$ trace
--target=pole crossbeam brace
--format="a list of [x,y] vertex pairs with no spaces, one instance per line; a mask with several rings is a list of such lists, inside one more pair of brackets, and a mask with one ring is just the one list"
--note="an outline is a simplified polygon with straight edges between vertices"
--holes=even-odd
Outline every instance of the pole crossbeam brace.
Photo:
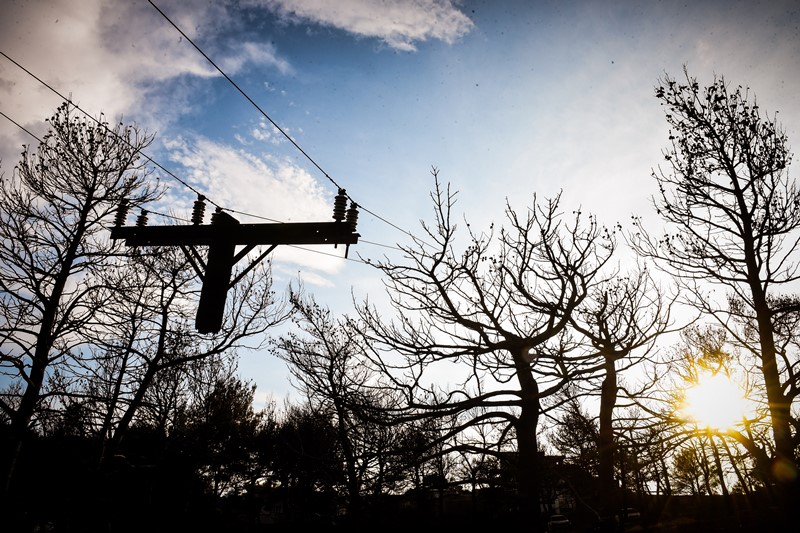
[[220,224],[190,226],[186,225],[162,226],[128,226],[112,227],[111,232],[111,239],[124,239],[127,246],[197,246],[210,245],[215,242],[222,241],[235,245],[252,246],[270,244],[278,245],[285,244],[297,245],[356,244],[360,235],[352,231],[346,222],[309,222],[300,223],[239,224],[233,227]]
[[[111,239],[125,241],[126,246],[178,246],[183,250],[192,266],[202,281],[202,287],[196,318],[196,329],[202,333],[216,333],[221,329],[228,290],[278,245],[346,245],[345,258],[350,244],[356,244],[360,235],[355,232],[355,221],[337,220],[330,222],[243,224],[225,212],[214,213],[211,224],[152,226],[141,225],[131,226],[114,225],[111,229]],[[269,245],[268,250],[263,253],[235,279],[231,281],[233,266],[258,245]],[[204,262],[194,246],[208,246],[207,258]],[[236,253],[236,246],[245,246],[240,252]]]

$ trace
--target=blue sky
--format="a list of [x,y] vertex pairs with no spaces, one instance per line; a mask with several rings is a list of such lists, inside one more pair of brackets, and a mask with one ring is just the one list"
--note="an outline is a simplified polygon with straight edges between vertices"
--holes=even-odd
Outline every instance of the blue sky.
[[[393,256],[395,244],[409,242],[408,233],[420,234],[419,219],[431,220],[432,166],[459,192],[456,214],[480,229],[502,220],[505,201],[524,209],[534,193],[548,197],[563,189],[565,206],[592,212],[605,224],[627,221],[631,214],[650,215],[651,170],[660,163],[667,135],[663,112],[653,94],[659,76],[680,76],[684,65],[704,84],[716,74],[752,89],[762,109],[778,115],[791,141],[800,138],[800,9],[795,1],[571,1],[327,0],[152,1],[324,170],[324,174],[290,143],[146,0],[5,0],[0,21],[0,50],[91,113],[133,121],[158,135],[148,155],[218,204],[240,212],[279,221],[329,221],[337,183],[362,206],[358,229],[362,240],[344,261],[343,250],[281,248],[273,254],[275,279],[282,284],[300,277],[320,302],[339,312],[349,312],[351,296],[378,298],[383,287],[376,271],[357,259]],[[60,99],[5,57],[0,56],[0,110],[38,135]],[[264,354],[243,354],[242,375],[257,382],[260,396],[282,397],[290,391],[284,367]],[[0,116],[0,154],[3,171],[9,174],[28,135]],[[195,194],[167,176],[171,196],[162,210],[186,216]],[[242,222],[264,221],[241,214]]]

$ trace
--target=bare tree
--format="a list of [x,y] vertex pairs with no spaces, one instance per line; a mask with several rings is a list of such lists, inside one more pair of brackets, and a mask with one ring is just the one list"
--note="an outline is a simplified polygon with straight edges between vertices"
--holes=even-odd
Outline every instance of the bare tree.
[[396,408],[397,401],[388,390],[380,388],[377,375],[365,356],[366,350],[361,325],[347,316],[337,317],[301,290],[290,294],[296,310],[296,321],[300,331],[280,335],[273,352],[287,363],[294,385],[305,398],[310,408],[321,413],[329,413],[337,431],[337,441],[344,466],[349,521],[355,522],[379,511],[380,501],[387,491],[397,492],[413,481],[415,468],[430,467],[439,457],[421,457],[419,442],[432,440],[425,436],[433,428],[411,423],[394,423],[387,413]]
[[296,387],[306,397],[309,407],[319,412],[333,413],[346,474],[349,511],[354,518],[360,517],[361,512],[362,486],[369,471],[370,458],[364,453],[370,448],[366,433],[367,418],[362,411],[371,407],[370,393],[368,387],[373,379],[371,371],[364,363],[364,349],[359,329],[347,318],[336,319],[329,310],[318,304],[310,297],[306,298],[301,293],[293,292],[291,298],[297,313],[297,323],[307,337],[291,331],[279,338],[273,352],[287,363]]
[[[731,86],[720,76],[704,89],[685,71],[685,79],[679,81],[668,76],[660,80],[655,94],[665,108],[671,145],[664,153],[666,169],[659,168],[653,174],[660,191],[652,203],[669,226],[662,238],[652,238],[641,226],[634,242],[642,254],[657,259],[686,286],[689,303],[727,329],[733,340],[751,355],[769,406],[774,452],[770,450],[772,480],[790,491],[796,490],[798,474],[796,452],[800,439],[800,424],[794,411],[800,389],[796,355],[780,353],[776,340],[776,322],[781,315],[798,309],[780,298],[798,278],[797,257],[800,234],[800,191],[787,172],[791,157],[786,136],[773,116],[765,115],[747,89]],[[708,287],[721,286],[734,306],[714,298]]]
[[[614,478],[615,453],[614,412],[618,400],[620,384],[618,375],[646,361],[652,354],[656,341],[671,328],[671,311],[673,300],[668,300],[646,267],[640,267],[625,275],[611,276],[601,284],[594,287],[572,318],[572,327],[583,335],[598,361],[596,366],[587,366],[587,377],[596,376],[601,380],[600,393],[597,450],[598,491],[606,512],[610,511],[617,485]],[[580,381],[575,384],[576,389],[586,389],[586,394],[595,395],[596,388],[594,379],[586,379],[583,386]],[[644,391],[628,392],[636,396],[642,396]]]
[[[769,435],[769,411],[766,405],[759,407],[756,411],[742,415],[743,428],[713,428],[703,421],[693,420],[690,414],[683,413],[687,389],[700,382],[700,376],[707,374],[720,374],[746,387],[745,396],[756,396],[760,393],[747,385],[754,370],[748,367],[742,368],[743,353],[729,342],[729,332],[723,327],[711,325],[698,326],[694,325],[681,330],[680,341],[673,346],[668,364],[670,368],[667,379],[662,380],[661,386],[665,400],[660,417],[663,424],[660,434],[669,453],[673,455],[692,440],[708,441],[713,450],[715,462],[720,463],[725,457],[743,487],[756,484],[769,488],[770,466],[771,461],[767,451],[771,446]],[[721,455],[714,439],[722,443],[725,453]],[[720,486],[727,489],[723,479]],[[740,465],[748,471],[742,473]],[[742,456],[746,450],[746,461]]]
[[[456,195],[439,183],[437,169],[432,170],[437,183],[432,196],[435,215],[434,226],[422,225],[426,238],[414,240],[413,245],[403,247],[404,263],[381,262],[376,265],[385,275],[390,302],[398,317],[387,323],[376,307],[366,302],[357,308],[366,325],[373,359],[390,387],[401,393],[409,413],[423,417],[458,417],[458,423],[441,437],[443,441],[460,434],[459,449],[468,450],[472,444],[465,441],[473,428],[489,423],[502,425],[491,453],[501,456],[509,453],[499,447],[510,434],[514,437],[521,507],[534,515],[538,515],[538,455],[537,432],[542,399],[556,392],[575,375],[585,359],[570,355],[575,343],[569,334],[569,319],[594,285],[615,247],[614,237],[591,218],[575,211],[572,221],[566,220],[560,208],[560,196],[541,202],[535,197],[525,216],[520,216],[508,205],[506,212],[509,227],[479,235],[468,228],[469,240],[462,254],[457,252],[456,228],[450,217]],[[448,375],[455,384],[446,390],[435,382]],[[481,441],[473,449],[478,452],[487,450]]]
[[[259,265],[251,270],[231,289],[222,328],[214,335],[199,334],[189,326],[198,290],[197,281],[182,251],[174,249],[154,249],[144,254],[136,252],[124,262],[105,272],[98,282],[109,290],[98,293],[103,302],[103,313],[87,336],[87,341],[91,346],[91,357],[80,360],[82,367],[75,372],[89,374],[106,382],[106,408],[103,413],[103,451],[101,461],[117,449],[140,409],[158,400],[157,393],[169,392],[164,388],[155,391],[154,385],[162,385],[190,378],[187,374],[190,364],[220,358],[235,360],[239,350],[256,350],[265,346],[267,331],[288,319],[292,312],[289,302],[273,293],[270,263]],[[98,369],[104,371],[103,377],[97,374]],[[98,365],[98,361],[107,361],[105,365]]]
[[703,474],[704,472],[697,458],[695,449],[690,447],[685,447],[680,449],[673,459],[673,470],[672,474],[673,484],[676,493],[698,495],[703,493],[705,486]]
[[26,146],[11,179],[3,179],[0,191],[0,316],[0,369],[10,380],[21,384],[19,399],[0,399],[0,408],[11,419],[12,449],[4,461],[4,495],[9,492],[17,459],[42,395],[46,393],[50,369],[71,357],[82,340],[80,332],[99,310],[89,298],[95,288],[89,280],[91,274],[106,267],[111,256],[118,252],[118,246],[107,239],[106,228],[115,209],[123,198],[133,206],[156,199],[160,193],[148,184],[148,170],[140,159],[142,151],[154,138],[133,126],[80,119],[72,115],[69,104],[64,103],[49,120],[50,129],[34,151]]

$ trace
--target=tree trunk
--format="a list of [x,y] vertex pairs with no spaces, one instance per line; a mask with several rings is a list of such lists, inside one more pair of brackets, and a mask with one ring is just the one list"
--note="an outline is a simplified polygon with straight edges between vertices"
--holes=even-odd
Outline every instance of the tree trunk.
[[602,383],[599,419],[598,452],[598,473],[599,493],[602,509],[605,513],[611,510],[617,486],[614,480],[614,463],[615,447],[613,431],[613,412],[616,402],[617,386],[615,362],[613,357],[605,356],[605,377]]
[[348,510],[352,517],[357,521],[361,519],[361,502],[360,485],[357,472],[355,455],[351,443],[346,425],[346,421],[348,413],[341,400],[336,398],[335,405],[338,421],[337,427],[338,437],[344,458],[347,475],[347,490],[350,501]]
[[524,517],[529,518],[533,524],[540,524],[540,460],[536,436],[540,406],[538,385],[531,372],[528,363],[525,363],[522,354],[514,354],[515,361],[520,361],[517,365],[517,374],[521,392],[521,411],[516,426],[518,450],[518,462],[517,473],[518,477],[520,510]]
[[712,450],[716,468],[717,468],[718,476],[720,483],[722,494],[727,498],[729,497],[729,493],[725,479],[720,456],[719,451],[713,439],[713,435],[709,434],[709,440]]
[[159,369],[159,364],[165,355],[169,316],[164,312],[161,317],[161,321],[159,333],[159,337],[156,350],[152,360],[148,362],[145,373],[137,388],[134,396],[120,420],[113,435],[108,441],[108,445],[103,447],[103,452],[105,455],[100,458],[100,464],[107,460],[109,456],[113,456],[117,452],[122,441],[130,426],[138,409],[142,405],[146,393],[154,379]]
[[[50,294],[44,302],[40,328],[36,336],[36,343],[26,387],[17,410],[12,419],[11,426],[11,450],[7,462],[2,500],[6,501],[9,497],[15,472],[28,432],[30,422],[34,416],[44,382],[45,374],[50,362],[50,354],[55,338],[55,330],[56,319],[66,285],[78,252],[78,247],[84,238],[88,214],[92,204],[87,200],[82,207],[76,226],[71,235],[70,243],[59,265],[59,269],[53,280],[53,286]],[[89,193],[88,198],[93,198]]]

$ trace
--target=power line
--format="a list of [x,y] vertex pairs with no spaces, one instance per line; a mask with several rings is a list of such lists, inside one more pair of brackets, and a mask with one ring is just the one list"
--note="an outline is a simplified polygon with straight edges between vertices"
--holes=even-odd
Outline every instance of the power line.
[[[129,141],[108,128],[108,126],[87,112],[77,104],[46,82],[37,76],[28,69],[2,51],[0,49],[0,54],[41,84],[57,95],[64,101],[71,105],[80,111],[86,116],[127,144],[131,146]],[[159,168],[167,174],[199,196],[205,197],[211,204],[220,209],[224,208],[209,199],[194,187],[183,180],[142,151],[142,155],[150,162]],[[16,122],[11,121],[22,129],[30,134],[26,129],[21,127]]]
[[[335,186],[340,190],[345,190],[293,139],[229,76],[175,23],[151,0],[148,0],[155,10],[194,47],[224,78],[265,118],[294,146]],[[415,236],[409,232],[401,228],[355,201],[350,195],[346,195],[349,199],[364,211],[416,240]]]
[[[128,140],[112,131],[107,126],[76,103],[24,66],[0,50],[0,54],[24,72],[69,104],[102,127],[130,146]],[[197,195],[202,196],[217,208],[254,218],[282,224],[282,221],[229,208],[224,208],[203,194],[194,187],[180,178],[171,171],[142,151],[142,155],[150,162]],[[41,143],[41,139],[37,136],[7,115],[2,113],[5,118],[32,137]],[[390,223],[366,208],[359,206],[362,210],[391,225],[412,237],[413,235]],[[180,218],[167,215],[159,215],[168,218],[180,220]],[[159,214],[151,211],[154,214]]]
[[[72,106],[122,141],[131,146],[127,139],[120,136],[95,117],[90,114],[69,98],[65,96],[51,85],[46,82],[15,60],[0,50],[0,54],[38,82]],[[228,208],[223,208],[191,185],[186,182],[142,151],[142,155],[150,162],[180,183],[199,196],[202,196],[214,206],[220,209],[254,218],[265,220],[272,222],[281,223],[280,221],[270,218]],[[5,118],[32,137],[41,143],[41,139],[23,126],[4,113],[0,112]],[[177,217],[172,217],[165,215],[169,218],[181,219]]]
[[30,136],[37,140],[41,145],[42,139],[20,124],[4,113],[4,112],[0,111],[0,114],[8,120],[26,133]]
[[[36,140],[41,144],[44,141],[38,136],[9,116],[0,109],[0,115]],[[189,220],[173,215],[147,210],[147,213],[162,217],[189,223]],[[299,246],[291,245],[291,247],[333,257],[340,257],[340,256],[314,249],[306,248]],[[397,250],[400,250],[396,247],[362,239],[361,243]],[[252,217],[271,221],[281,223],[280,221],[230,209],[228,211]],[[371,264],[367,261],[346,257],[346,260],[357,262],[364,264]]]
[[[0,110],[1,115],[40,143],[43,143],[42,139]],[[184,222],[188,222],[188,220],[176,216],[148,210],[147,212],[161,217],[177,220]],[[314,249],[306,248],[294,245],[291,245],[291,247],[333,257],[340,257],[340,256]],[[361,243],[397,250],[400,250],[396,247],[362,239]],[[230,211],[257,218],[260,218],[274,222],[280,222],[275,220],[233,210],[228,210]],[[369,262],[353,258],[345,257],[345,259],[366,264],[370,264]]]
[[[204,52],[150,0],[151,5],[161,13],[163,17],[207,59],[238,91],[316,167],[338,188],[343,189],[281,128]],[[32,78],[102,127],[130,146],[129,141],[112,130],[104,123],[89,113],[71,99],[4,52],[0,49],[0,54]],[[202,196],[218,209],[240,214],[250,217],[278,223],[283,222],[274,219],[228,208],[224,208],[203,194],[197,189],[142,151],[142,155],[151,163],[181,184],[199,196]],[[347,195],[349,199],[361,209],[405,234],[417,240],[414,235],[387,220],[376,213],[361,205]],[[37,136],[2,112],[5,118],[34,138],[41,142]],[[150,211],[150,213],[167,218],[178,220],[184,220],[178,217]],[[394,249],[397,247],[362,240],[362,242]]]
[[[2,51],[0,49],[0,54],[23,71],[63,100],[81,112],[87,117],[104,128],[118,139],[131,146],[130,142],[125,138],[119,135],[102,122],[75,103],[71,98],[66,96],[25,67]],[[142,155],[150,162],[180,183],[199,196],[203,196],[209,203],[218,208],[234,213],[245,215],[254,218],[280,223],[281,221],[228,208],[224,208],[209,198],[194,187],[179,177],[142,151]],[[4,113],[0,112],[5,118],[32,137],[41,143],[41,139],[23,126]],[[150,213],[177,220],[185,220],[175,216],[172,216],[149,211]]]
[[[0,110],[0,115],[8,120],[40,143],[43,143],[42,139]],[[310,251],[319,254],[337,258],[341,258],[341,256],[318,250],[294,245],[287,245],[290,247],[306,251]],[[169,218],[185,222],[188,222],[188,220],[175,216],[148,210],[147,213],[166,218]],[[397,249],[396,247],[370,241],[362,240],[361,242],[365,244],[369,244],[386,248]],[[368,265],[370,265],[369,261],[347,257],[344,258],[344,259]],[[265,218],[245,213],[240,213],[258,218]],[[266,219],[276,222],[279,222],[271,219]]]
[[[2,116],[42,144],[42,139],[0,110],[0,115]],[[333,257],[340,257],[340,256],[315,249],[306,248],[294,245],[287,245],[293,248],[312,252]],[[147,213],[166,218],[177,220],[184,222],[190,221],[173,215],[148,210]],[[398,250],[400,250],[396,247],[392,246],[365,240],[360,241],[365,244]],[[274,222],[281,222],[271,219],[233,210],[229,211],[267,220]],[[369,265],[369,261],[364,261],[360,259],[345,257],[345,259],[356,262]]]
[[329,175],[323,170],[321,166],[292,139],[263,109],[231,78],[176,24],[151,0],[147,1],[161,14],[163,18],[175,28],[208,62],[252,105],[289,141],[335,186],[339,189],[343,188]]

